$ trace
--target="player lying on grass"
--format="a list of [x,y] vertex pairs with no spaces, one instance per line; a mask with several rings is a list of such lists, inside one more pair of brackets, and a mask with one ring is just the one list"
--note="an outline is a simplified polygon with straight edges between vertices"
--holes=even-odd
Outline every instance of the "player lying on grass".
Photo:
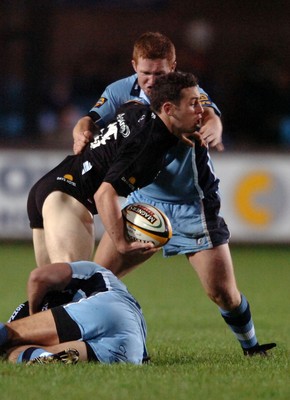
[[[98,361],[102,363],[126,363],[141,364],[147,356],[146,345],[146,338],[147,332],[145,320],[141,308],[135,299],[128,291],[125,285],[112,273],[106,269],[92,262],[82,261],[71,263],[57,263],[37,268],[31,272],[28,282],[28,302],[17,308],[21,310],[22,318],[14,314],[14,320],[5,324],[0,324],[0,349],[7,354],[8,360],[15,363],[49,363],[54,362],[75,363],[79,360],[84,361]],[[63,304],[50,309],[44,310],[56,303]],[[27,311],[28,303],[30,313],[29,317],[23,317]]]
[[112,123],[107,126],[81,154],[69,156],[60,164],[37,182],[31,190],[28,199],[28,214],[33,233],[35,255],[38,266],[61,261],[72,261],[91,258],[95,243],[93,215],[99,213],[105,228],[118,250],[121,254],[133,252],[136,256],[145,249],[152,248],[152,244],[127,241],[124,234],[124,225],[118,196],[126,196],[131,192],[152,182],[164,165],[166,152],[171,148],[177,146],[180,138],[188,144],[193,144],[187,137],[193,135],[203,113],[196,78],[190,73],[173,72],[157,79],[151,94],[151,107],[133,102],[127,103]]

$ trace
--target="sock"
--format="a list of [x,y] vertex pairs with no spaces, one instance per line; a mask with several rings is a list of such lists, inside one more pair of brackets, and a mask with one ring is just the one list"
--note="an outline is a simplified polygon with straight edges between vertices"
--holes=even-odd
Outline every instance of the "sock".
[[244,295],[241,294],[241,302],[239,306],[235,309],[231,311],[227,311],[220,308],[220,311],[223,318],[233,332],[237,339],[240,343],[243,349],[247,349],[258,345],[258,343],[255,332],[254,324],[252,320],[249,303],[248,302]]
[[6,325],[2,323],[0,323],[0,346],[1,346],[5,345],[8,341],[8,331]]
[[48,352],[45,350],[41,348],[35,347],[30,347],[20,353],[17,359],[17,363],[27,362],[28,361],[34,359],[38,357],[51,355],[53,353]]

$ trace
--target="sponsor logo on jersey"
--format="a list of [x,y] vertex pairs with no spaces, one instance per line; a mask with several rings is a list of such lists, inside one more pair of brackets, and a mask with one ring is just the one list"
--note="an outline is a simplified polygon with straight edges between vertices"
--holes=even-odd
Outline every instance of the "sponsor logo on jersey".
[[73,176],[70,174],[66,174],[62,177],[59,177],[55,178],[59,181],[62,181],[67,183],[75,187],[76,187],[76,183],[74,182],[73,181]]
[[145,118],[146,117],[144,113],[138,120],[138,123],[141,123]]
[[15,310],[7,322],[8,322],[8,323],[13,321],[21,310],[25,307],[25,303],[23,303],[19,305]]
[[119,351],[115,351],[111,349],[109,349],[110,354],[111,352],[110,361],[113,362],[118,362],[121,360],[125,362],[126,362],[128,358],[126,354],[127,352],[126,347],[122,345],[119,346]]
[[104,104],[107,100],[106,98],[102,97],[97,101],[97,102],[94,107],[95,108],[100,108],[103,104],[104,106]]
[[133,192],[136,188],[134,185],[136,182],[136,178],[132,177],[131,177],[128,179],[127,179],[124,177],[122,177],[121,180],[127,184]]
[[116,140],[118,132],[117,122],[112,122],[114,123],[109,124],[107,128],[105,129],[104,127],[101,131],[101,134],[96,136],[93,142],[90,143],[90,148],[93,149],[98,147],[102,145],[106,145],[107,141],[111,139],[113,137],[114,140]]
[[46,303],[42,306],[41,311],[45,311],[49,309],[49,305],[48,302]]
[[83,163],[82,174],[83,175],[87,172],[92,169],[92,164],[88,161],[86,161]]
[[201,95],[200,93],[200,102],[202,105],[203,106],[207,106],[212,104],[211,100],[209,98],[206,94],[202,93]]
[[130,129],[128,125],[126,123],[124,117],[125,114],[123,113],[117,115],[117,122],[118,122],[120,127],[120,131],[121,135],[125,138],[129,136],[130,134]]

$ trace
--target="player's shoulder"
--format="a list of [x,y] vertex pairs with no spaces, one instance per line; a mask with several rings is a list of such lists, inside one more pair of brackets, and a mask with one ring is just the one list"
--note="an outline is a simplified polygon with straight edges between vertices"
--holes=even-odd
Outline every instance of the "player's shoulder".
[[125,124],[130,126],[131,128],[136,127],[141,127],[151,119],[152,112],[149,105],[135,99],[126,102],[120,106],[117,112],[116,117],[117,122],[119,123],[121,128]]
[[[70,263],[72,270],[72,279],[70,283],[67,287],[67,289],[75,288],[80,290],[84,292],[85,296],[90,296],[95,293],[96,294],[102,292],[104,293],[109,292],[127,293],[127,288],[123,282],[111,271],[94,262],[90,261],[79,261],[75,262]],[[76,301],[78,299],[75,297]]]
[[136,83],[137,85],[137,74],[134,74],[127,77],[122,78],[111,83],[107,86],[107,91],[124,90],[132,91],[131,90]]
[[214,103],[209,95],[203,88],[198,85],[198,87],[200,94],[200,101],[203,107],[210,107],[214,109],[216,114],[220,117],[221,113],[219,109],[215,103]]
[[148,112],[150,109],[149,105],[142,101],[142,99],[133,99],[127,101],[120,106],[117,111],[117,114],[124,113],[137,113]]
[[94,262],[90,261],[75,261],[68,264],[70,265],[73,275],[74,276],[78,276],[80,280],[81,279],[86,279],[96,273],[101,273],[109,271],[105,268]]

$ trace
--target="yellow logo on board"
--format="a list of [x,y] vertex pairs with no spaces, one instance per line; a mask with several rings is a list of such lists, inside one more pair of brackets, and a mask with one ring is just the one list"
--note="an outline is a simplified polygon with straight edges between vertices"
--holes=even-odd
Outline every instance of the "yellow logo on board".
[[262,171],[263,172],[255,172],[245,176],[239,183],[235,195],[235,202],[239,215],[249,223],[262,227],[269,225],[272,221],[274,216],[270,206],[261,202],[261,198],[269,195],[272,190],[274,185],[272,176],[267,173]]

